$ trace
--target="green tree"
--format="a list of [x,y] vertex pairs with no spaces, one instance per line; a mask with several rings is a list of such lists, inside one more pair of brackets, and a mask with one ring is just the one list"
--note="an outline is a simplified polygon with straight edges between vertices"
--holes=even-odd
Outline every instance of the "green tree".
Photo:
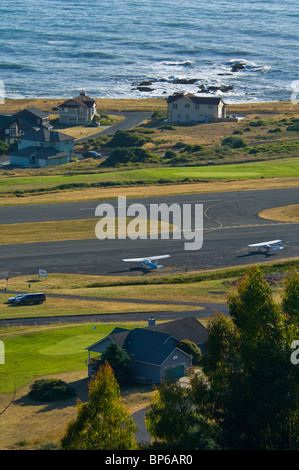
[[147,429],[153,438],[173,448],[180,448],[183,444],[183,448],[193,448],[201,442],[202,447],[207,446],[208,441],[210,446],[210,441],[205,440],[201,431],[201,427],[203,427],[202,418],[198,416],[195,412],[189,390],[182,387],[179,383],[163,381],[158,388],[158,392],[153,399],[147,410],[145,420]]
[[[204,368],[209,385],[202,382],[192,382],[194,400],[199,411],[204,413],[206,408],[206,417],[214,421],[219,427],[221,437],[220,442],[224,447],[238,449],[285,449],[298,447],[298,429],[296,422],[298,415],[298,369],[290,361],[291,350],[290,345],[298,333],[273,299],[271,289],[265,281],[259,268],[252,266],[238,286],[237,292],[229,297],[228,304],[233,324],[229,326],[229,321],[220,316],[213,320],[208,341],[208,356]],[[217,338],[221,340],[217,346]]]
[[285,283],[284,294],[282,300],[282,308],[285,313],[289,316],[291,322],[292,322],[299,326],[299,275],[297,271],[293,270],[286,276]]
[[124,384],[132,381],[133,377],[133,371],[130,364],[131,357],[122,349],[114,342],[108,346],[102,354],[101,359],[101,363],[108,362],[112,368],[114,372],[115,377],[119,384]]
[[178,343],[177,347],[191,356],[192,356],[192,365],[197,366],[199,366],[201,363],[202,356],[200,348],[193,342],[188,340],[183,340]]
[[9,149],[9,145],[5,143],[6,142],[0,140],[0,155],[5,154],[7,153]]
[[77,417],[68,424],[64,435],[61,441],[61,446],[63,450],[132,450],[137,448],[134,436],[136,429],[134,422],[129,413],[121,402],[119,386],[114,376],[111,366],[107,363],[101,365],[99,371],[89,383],[89,399],[87,403],[78,402],[77,407]]

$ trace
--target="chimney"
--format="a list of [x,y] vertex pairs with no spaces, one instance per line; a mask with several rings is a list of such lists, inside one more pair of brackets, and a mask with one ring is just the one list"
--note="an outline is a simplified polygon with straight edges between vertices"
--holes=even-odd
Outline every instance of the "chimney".
[[155,320],[153,315],[152,314],[148,321],[148,326],[152,326],[155,325]]

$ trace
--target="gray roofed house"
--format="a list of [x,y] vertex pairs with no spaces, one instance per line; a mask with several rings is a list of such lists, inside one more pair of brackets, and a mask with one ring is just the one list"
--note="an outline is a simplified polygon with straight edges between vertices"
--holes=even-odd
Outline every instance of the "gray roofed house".
[[142,328],[136,328],[132,330],[116,328],[107,336],[101,340],[88,347],[88,372],[89,376],[93,375],[99,364],[99,357],[90,359],[90,352],[101,353],[112,343],[116,343],[131,356],[131,363],[136,378],[154,383],[159,383],[165,379],[181,377],[185,375],[186,369],[192,365],[192,357],[178,347],[178,343],[184,339],[191,341],[198,345],[204,354],[207,340],[207,330],[196,318],[192,317],[184,319],[176,320],[163,323],[156,325],[151,317],[148,327]]
[[19,121],[17,117],[13,116],[0,115],[0,140],[10,145],[14,143],[18,136],[19,132]]
[[36,130],[44,128],[51,130],[53,127],[50,122],[50,117],[49,113],[46,113],[35,106],[31,106],[14,114],[14,117],[18,118],[19,122],[19,130],[23,132],[30,130]]
[[35,131],[28,131],[23,133],[18,140],[18,150],[14,152],[10,153],[10,161],[11,165],[25,167],[44,167],[69,163],[72,149],[74,145],[74,137],[55,131],[50,130],[46,128],[42,128]]

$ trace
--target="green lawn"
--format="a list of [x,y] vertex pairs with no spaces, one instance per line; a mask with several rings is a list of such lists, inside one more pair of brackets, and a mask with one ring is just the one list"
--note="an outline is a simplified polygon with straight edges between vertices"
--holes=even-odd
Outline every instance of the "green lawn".
[[131,328],[145,325],[141,324],[118,325],[114,324],[90,324],[77,326],[59,327],[36,328],[36,332],[31,330],[27,331],[22,329],[8,330],[4,328],[0,329],[0,340],[4,342],[5,350],[5,364],[0,364],[0,394],[13,393],[15,388],[18,390],[27,383],[36,378],[50,374],[80,370],[86,370],[87,376],[87,366],[85,362],[88,358],[88,354],[85,348],[109,334],[116,326]]
[[118,171],[106,171],[102,173],[73,175],[66,176],[61,175],[6,177],[1,178],[0,183],[0,193],[8,193],[16,191],[23,191],[43,189],[49,190],[58,186],[65,185],[74,185],[85,184],[90,185],[94,183],[112,184],[121,183],[126,184],[159,183],[168,182],[172,183],[187,180],[197,180],[201,179],[205,180],[250,179],[284,177],[299,177],[299,157],[294,158],[290,158],[248,163],[236,164],[187,167],[147,168]]

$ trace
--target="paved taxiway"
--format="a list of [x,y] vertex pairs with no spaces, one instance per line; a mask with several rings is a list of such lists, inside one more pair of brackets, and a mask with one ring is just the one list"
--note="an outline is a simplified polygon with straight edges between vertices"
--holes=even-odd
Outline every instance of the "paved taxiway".
[[[134,264],[130,266],[121,262],[122,257],[140,257],[164,254],[170,254],[171,258],[164,261],[165,273],[179,272],[226,267],[299,256],[299,224],[278,222],[262,219],[257,215],[263,209],[299,203],[299,188],[283,189],[214,193],[153,198],[127,199],[127,204],[140,203],[149,209],[149,204],[156,203],[203,204],[204,214],[204,226],[203,247],[198,251],[184,251],[184,239],[178,240],[150,240],[107,240],[101,241],[97,239],[19,244],[15,245],[0,245],[0,278],[22,275],[34,275],[41,268],[53,273],[58,272],[106,275],[141,274]],[[95,209],[100,202],[86,202],[82,203],[0,207],[0,235],[1,233],[1,224],[8,224],[60,220],[74,220],[79,219],[94,218],[96,226]],[[246,245],[281,238],[285,248],[280,251],[271,251],[265,254],[250,250]],[[117,200],[109,200],[108,203],[117,206]]]

